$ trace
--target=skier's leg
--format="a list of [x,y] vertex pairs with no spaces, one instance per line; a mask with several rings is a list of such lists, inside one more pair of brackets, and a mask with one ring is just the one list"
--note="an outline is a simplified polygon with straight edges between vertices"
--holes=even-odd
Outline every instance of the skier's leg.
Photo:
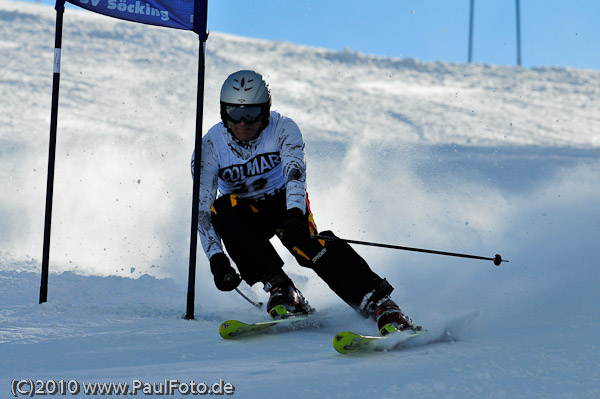
[[274,234],[276,226],[280,223],[282,213],[279,209],[280,198],[276,195],[257,201],[245,200],[235,195],[229,195],[218,198],[213,205],[212,220],[216,230],[221,237],[229,255],[237,266],[242,278],[250,285],[260,281],[264,284],[264,290],[271,295],[267,304],[267,312],[274,318],[290,313],[309,313],[311,309],[307,302],[282,269],[283,262],[271,244],[269,240]]
[[[267,304],[267,311],[274,319],[290,313],[309,313],[313,310],[301,293],[295,286],[292,280],[287,275],[282,268],[277,268],[275,271],[264,276],[260,280],[264,285],[264,290],[270,294]],[[280,192],[267,196],[260,200],[254,201],[252,203],[254,214],[261,215],[261,219],[271,236],[278,232],[281,226],[286,209],[286,199],[285,190]]]
[[[339,241],[326,241],[322,247],[323,251],[320,257],[306,265],[312,268],[328,285],[338,296],[355,309],[367,316],[365,297],[369,293],[374,292],[382,296],[389,295],[393,289],[387,282],[374,272],[363,258],[347,243]],[[323,231],[322,235],[335,236],[331,231]]]
[[263,216],[251,202],[234,195],[225,195],[215,201],[212,208],[212,221],[215,229],[223,241],[229,255],[236,265],[243,280],[252,285],[279,269],[283,266],[283,262],[269,240],[273,234]]
[[[379,276],[373,271],[362,257],[348,244],[342,241],[329,241],[325,244],[326,254],[315,263],[313,268],[322,279],[346,302],[366,318],[372,317],[376,322],[381,335],[385,335],[396,330],[417,329],[410,319],[402,312],[400,308],[390,297],[393,288],[386,279]],[[321,235],[334,235],[329,231],[321,232]]]
[[[385,281],[385,290],[379,289],[382,293],[382,297],[389,294],[393,288],[383,279],[373,272],[364,259],[348,244],[342,241],[328,241],[312,239],[308,234],[306,239],[292,244],[287,248],[294,256],[300,265],[313,269],[328,285],[338,296],[351,306],[366,315],[365,311],[360,310],[366,305],[362,302],[366,295],[374,290]],[[307,197],[307,206],[306,219],[309,235],[317,234],[317,228]],[[322,235],[335,236],[331,231],[324,231]]]
[[[347,243],[343,241],[328,241],[311,239],[310,241],[300,242],[288,249],[302,266],[312,268],[328,285],[338,296],[365,317],[371,317],[376,320],[380,332],[383,336],[391,331],[417,327],[404,314],[390,296],[393,288],[386,279],[382,278],[374,272],[363,258]],[[307,218],[310,234],[316,234],[317,232],[312,213],[308,207]],[[335,236],[331,231],[323,231],[320,235]]]

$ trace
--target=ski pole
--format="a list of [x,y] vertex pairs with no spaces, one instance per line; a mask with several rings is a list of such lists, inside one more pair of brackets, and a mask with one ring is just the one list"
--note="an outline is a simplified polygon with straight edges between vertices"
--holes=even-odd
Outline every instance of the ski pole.
[[327,241],[342,241],[351,244],[356,244],[395,249],[418,252],[442,255],[459,257],[482,260],[492,260],[495,266],[500,266],[502,262],[510,262],[507,260],[503,260],[500,254],[496,254],[493,258],[480,256],[456,253],[433,250],[400,246],[385,244],[354,240],[344,239],[334,236],[312,235],[311,237],[315,239],[321,239]]
[[240,290],[237,288],[235,288],[235,291],[247,301],[254,306],[261,310],[262,310],[263,302],[255,302],[246,295]]

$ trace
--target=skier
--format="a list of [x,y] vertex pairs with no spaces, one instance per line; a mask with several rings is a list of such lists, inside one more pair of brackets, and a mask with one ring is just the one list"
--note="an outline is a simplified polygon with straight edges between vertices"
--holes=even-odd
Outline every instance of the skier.
[[[271,93],[268,85],[261,75],[253,71],[241,70],[230,75],[223,84],[220,95],[220,113],[222,121],[213,126],[203,138],[198,229],[203,248],[208,258],[216,287],[223,292],[236,289],[242,280],[251,286],[258,282],[263,283],[265,291],[270,294],[266,310],[274,320],[290,313],[312,313],[312,308],[282,268],[284,263],[268,239],[276,235],[302,266],[313,269],[339,297],[365,317],[373,317],[382,336],[394,331],[417,328],[390,297],[393,287],[383,278],[374,273],[362,257],[344,241],[328,241],[313,239],[311,235],[318,234],[306,191],[306,172],[303,136],[297,124],[291,119],[271,110]],[[322,231],[321,235],[334,236],[331,231]],[[229,257],[233,260],[240,274],[231,265]],[[194,156],[192,156],[192,174],[194,167]],[[223,243],[229,256],[224,253]]]

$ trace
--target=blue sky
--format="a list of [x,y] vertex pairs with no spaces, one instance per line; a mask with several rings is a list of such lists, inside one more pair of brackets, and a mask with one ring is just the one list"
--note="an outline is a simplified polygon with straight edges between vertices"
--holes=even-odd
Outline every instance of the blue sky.
[[[468,58],[468,40],[470,0],[377,0],[370,2],[355,0],[209,0],[208,21],[209,30],[251,37],[341,50],[345,48],[367,54],[401,57],[411,57],[427,61],[467,62]],[[600,70],[600,0],[520,0],[521,18],[521,51],[522,65],[526,67],[545,66],[560,66]],[[473,63],[517,65],[516,29],[516,0],[474,0],[474,22]],[[49,0],[43,0],[44,3],[55,4]]]

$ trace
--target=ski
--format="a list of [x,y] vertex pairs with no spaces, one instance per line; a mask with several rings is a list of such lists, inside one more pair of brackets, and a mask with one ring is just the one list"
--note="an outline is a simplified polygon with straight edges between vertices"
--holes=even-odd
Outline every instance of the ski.
[[347,331],[338,333],[333,340],[333,345],[336,351],[343,354],[356,353],[391,350],[392,349],[397,349],[405,345],[411,340],[420,335],[426,333],[426,331],[400,331],[389,334],[385,336],[374,336],[364,335]]
[[384,336],[370,336],[347,331],[338,333],[333,340],[333,345],[336,351],[343,354],[390,351],[426,345],[434,343],[447,342],[453,342],[460,338],[465,332],[469,330],[473,322],[479,315],[479,311],[472,311],[461,315],[457,315],[440,323],[436,326],[418,331],[413,330],[409,330],[394,332]]
[[283,318],[253,323],[247,323],[237,320],[229,320],[222,323],[219,327],[219,333],[223,339],[232,339],[257,334],[276,331],[278,332],[304,328],[312,325],[312,322],[308,320],[311,318],[311,314],[298,314],[296,315],[292,315]]

